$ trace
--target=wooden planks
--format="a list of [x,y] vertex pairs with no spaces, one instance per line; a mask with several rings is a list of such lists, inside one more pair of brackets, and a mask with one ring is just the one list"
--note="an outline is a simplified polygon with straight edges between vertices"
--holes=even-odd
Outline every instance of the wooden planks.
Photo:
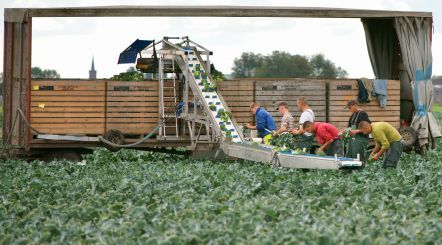
[[219,82],[217,85],[221,93],[232,113],[237,123],[241,124],[253,121],[253,116],[250,112],[250,106],[254,101],[254,86],[255,81],[251,80],[232,80],[228,81]]
[[289,110],[292,114],[294,116],[295,122],[298,122],[301,114],[297,107],[297,99],[303,97],[307,100],[314,113],[317,120],[321,120],[325,121],[326,111],[326,81],[322,80],[302,79],[279,79],[278,81],[272,80],[265,80],[257,81],[255,89],[256,91],[256,101],[260,103],[273,116],[278,128],[280,124],[282,116],[275,108],[278,104],[278,103],[283,101],[287,103]]
[[265,109],[270,112],[279,126],[281,115],[274,109],[279,102],[283,101],[287,102],[290,110],[295,117],[295,120],[299,120],[300,112],[297,111],[297,106],[296,102],[297,98],[304,96],[306,97],[319,120],[325,120],[326,93],[325,86],[325,81],[316,79],[313,83],[311,79],[245,79],[221,82],[218,86],[222,94],[238,123],[253,122],[253,115],[250,114],[249,107],[252,102],[259,102]]
[[[158,123],[158,81],[129,82],[109,81],[106,84],[107,93],[106,100],[106,131],[112,129],[121,131],[126,134],[144,134],[150,132]],[[150,99],[150,101],[146,101],[146,97]]]
[[[39,130],[46,133],[85,135],[101,135],[110,129],[117,129],[126,134],[139,135],[150,131],[158,124],[158,81],[128,82],[96,80],[92,81],[76,80],[60,80],[58,81],[32,81],[31,102],[31,123]],[[297,110],[296,98],[305,97],[314,111],[317,121],[326,121],[328,116],[329,121],[341,129],[346,127],[350,112],[344,107],[349,99],[357,99],[357,80],[346,79],[336,80],[306,79],[292,79],[244,79],[219,82],[218,87],[232,112],[235,119],[240,124],[253,121],[254,117],[249,111],[250,104],[255,101],[259,103],[274,116],[278,127],[282,116],[274,109],[280,101],[288,102],[289,109],[297,122],[301,113]],[[361,105],[369,114],[373,121],[387,121],[399,128],[400,104],[400,81],[388,81],[388,106],[380,109],[379,102],[375,99],[366,105]],[[172,86],[167,81],[165,86]],[[338,86],[347,88],[342,90]]]
[[[347,79],[345,80],[330,80],[329,83],[330,92],[329,100],[330,104],[329,109],[330,122],[335,125],[340,129],[345,129],[348,125],[348,120],[351,114],[348,109],[344,109],[348,100],[352,99],[357,100],[358,90],[357,81]],[[400,81],[394,80],[389,80],[387,87],[387,105],[385,108],[381,108],[376,96],[371,98],[373,99],[368,103],[360,105],[368,114],[372,121],[384,121],[388,122],[398,129],[400,126]]]
[[[258,102],[270,112],[279,126],[281,115],[274,109],[279,102],[283,101],[287,102],[290,111],[295,118],[295,122],[299,120],[300,113],[297,108],[296,99],[300,97],[305,97],[314,111],[317,121],[327,121],[327,111],[329,122],[337,126],[341,129],[346,128],[350,112],[344,107],[349,99],[357,99],[358,88],[356,80],[352,79],[329,80],[313,79],[298,79],[244,79],[222,82],[218,85],[236,120],[241,123],[252,121],[253,117],[249,112],[249,106],[254,101]],[[398,128],[400,120],[400,81],[388,81],[388,104],[386,108],[381,108],[375,96],[370,103],[361,105],[369,114],[374,121],[386,121]],[[338,86],[347,86],[348,90],[337,90]],[[329,90],[327,94],[326,88],[328,83]]]
[[158,124],[158,81],[127,82],[98,80],[89,81],[81,80],[58,80],[54,81],[36,80],[31,83],[31,123],[38,130],[45,133],[58,134],[91,135],[101,135],[111,129],[121,130],[125,134],[131,134],[140,135],[151,131]]
[[105,115],[104,111],[105,101],[105,83],[101,81],[88,81],[66,80],[61,81],[45,80],[31,81],[31,123],[35,128],[43,133],[58,134],[72,134],[76,135],[91,134],[95,135],[104,133],[104,119]]

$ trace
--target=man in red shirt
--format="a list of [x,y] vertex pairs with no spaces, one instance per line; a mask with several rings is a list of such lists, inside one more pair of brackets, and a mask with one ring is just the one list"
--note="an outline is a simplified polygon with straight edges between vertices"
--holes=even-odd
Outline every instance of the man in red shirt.
[[343,149],[341,140],[339,136],[339,130],[334,126],[328,123],[320,122],[314,122],[306,121],[303,125],[304,130],[310,133],[315,134],[317,140],[320,145],[319,151],[323,151],[326,155],[332,156],[336,154],[339,156],[343,156]]

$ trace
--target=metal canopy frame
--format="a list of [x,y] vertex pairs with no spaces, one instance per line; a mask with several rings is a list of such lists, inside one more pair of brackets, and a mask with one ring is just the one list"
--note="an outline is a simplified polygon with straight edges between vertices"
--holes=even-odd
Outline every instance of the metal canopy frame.
[[80,7],[52,8],[5,8],[5,21],[11,22],[15,22],[26,19],[28,17],[140,17],[159,16],[170,17],[174,16],[205,17],[293,17],[316,18],[384,18],[404,16],[415,17],[432,17],[432,12],[419,12],[397,11],[356,9],[334,8],[306,7],[265,6],[166,6],[122,6]]
[[[236,17],[307,18],[393,18],[402,16],[432,18],[432,12],[416,12],[333,8],[332,8],[254,6],[103,6],[99,7],[76,7],[54,8],[4,8],[4,28],[3,89],[4,93],[3,100],[4,109],[3,114],[4,121],[3,126],[3,141],[11,136],[11,143],[30,150],[31,140],[30,128],[26,126],[24,118],[17,118],[19,109],[24,112],[26,119],[30,120],[31,60],[32,38],[32,18],[37,17]],[[14,127],[16,120],[18,125]]]

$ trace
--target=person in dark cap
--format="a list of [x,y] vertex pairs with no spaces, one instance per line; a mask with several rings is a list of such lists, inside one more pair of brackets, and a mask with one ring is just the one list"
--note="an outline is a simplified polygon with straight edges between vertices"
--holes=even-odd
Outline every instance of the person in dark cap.
[[280,102],[276,108],[274,109],[277,110],[282,116],[281,125],[279,129],[273,133],[273,136],[276,136],[281,134],[285,132],[291,131],[294,127],[294,119],[290,112],[289,112],[287,103],[285,102]]
[[365,111],[360,108],[358,102],[355,100],[349,100],[346,105],[345,109],[347,109],[352,113],[348,121],[348,128],[352,128],[350,132],[351,137],[348,141],[348,146],[347,144],[345,156],[352,158],[357,158],[358,153],[361,161],[367,160],[366,154],[366,150],[369,140],[368,135],[361,132],[358,128],[359,122],[365,121],[371,123],[368,115]]

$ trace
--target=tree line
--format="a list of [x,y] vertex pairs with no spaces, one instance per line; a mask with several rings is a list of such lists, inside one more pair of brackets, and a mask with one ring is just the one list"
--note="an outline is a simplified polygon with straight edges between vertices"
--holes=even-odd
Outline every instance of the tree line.
[[238,78],[256,77],[261,78],[294,77],[330,78],[345,78],[349,74],[343,69],[335,65],[332,61],[328,59],[322,54],[317,54],[310,57],[299,55],[293,55],[287,52],[281,51],[274,51],[269,55],[256,54],[252,52],[243,52],[240,57],[234,59],[234,65],[232,69],[233,73],[233,77]]

